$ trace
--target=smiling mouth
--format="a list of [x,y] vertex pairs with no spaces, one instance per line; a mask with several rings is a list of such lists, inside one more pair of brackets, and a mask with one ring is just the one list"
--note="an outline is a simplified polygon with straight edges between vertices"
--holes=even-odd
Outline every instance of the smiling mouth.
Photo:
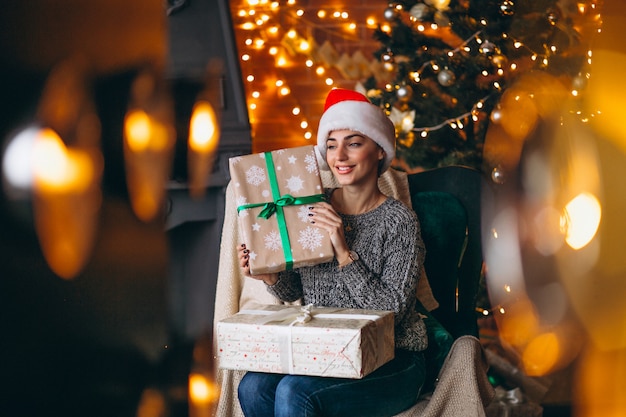
[[346,173],[352,170],[352,167],[350,166],[335,166],[336,170],[340,173]]

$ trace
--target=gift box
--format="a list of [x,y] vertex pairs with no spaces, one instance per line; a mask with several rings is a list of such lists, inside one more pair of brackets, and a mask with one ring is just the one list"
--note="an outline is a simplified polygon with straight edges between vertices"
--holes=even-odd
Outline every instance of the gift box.
[[229,158],[229,167],[237,205],[240,237],[250,251],[249,258],[250,270],[252,274],[272,273],[288,269],[328,262],[334,258],[334,252],[327,232],[309,222],[308,207],[312,204],[324,200],[322,184],[316,157],[313,146],[305,146]]
[[219,368],[274,373],[336,377],[360,379],[394,358],[394,312],[369,310],[268,305],[249,310],[243,310],[235,315],[218,322],[216,326],[217,350]]

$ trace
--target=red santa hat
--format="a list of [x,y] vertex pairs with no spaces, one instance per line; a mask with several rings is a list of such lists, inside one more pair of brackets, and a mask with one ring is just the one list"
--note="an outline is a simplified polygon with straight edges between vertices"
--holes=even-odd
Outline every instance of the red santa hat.
[[323,113],[319,125],[317,135],[317,149],[321,157],[319,163],[321,169],[330,170],[326,162],[327,140],[332,131],[345,129],[359,132],[377,143],[385,152],[385,158],[380,173],[387,170],[395,156],[395,129],[392,122],[382,109],[373,104],[362,94],[356,91],[336,88],[331,90],[326,99]]

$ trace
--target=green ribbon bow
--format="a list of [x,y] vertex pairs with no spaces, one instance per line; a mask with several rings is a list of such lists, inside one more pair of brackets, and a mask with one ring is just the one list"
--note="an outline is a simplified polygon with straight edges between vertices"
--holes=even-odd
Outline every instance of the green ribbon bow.
[[291,252],[291,247],[286,222],[284,216],[283,207],[294,205],[313,204],[319,202],[325,201],[325,195],[321,194],[299,197],[294,197],[288,194],[281,196],[275,171],[275,168],[271,152],[264,152],[267,170],[271,188],[273,201],[262,203],[245,204],[238,207],[237,212],[244,210],[263,206],[263,208],[257,217],[267,219],[276,214],[279,232],[281,238],[284,255],[286,262],[286,269],[289,270],[293,268],[293,260]]

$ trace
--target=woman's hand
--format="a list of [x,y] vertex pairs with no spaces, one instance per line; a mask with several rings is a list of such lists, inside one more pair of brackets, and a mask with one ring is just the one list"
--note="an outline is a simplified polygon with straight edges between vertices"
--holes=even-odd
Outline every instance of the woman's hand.
[[325,202],[321,202],[309,207],[309,217],[312,223],[328,232],[335,254],[336,259],[341,264],[349,258],[349,249],[345,239],[343,222],[340,216],[330,204]]
[[277,274],[262,274],[252,275],[250,274],[249,257],[249,251],[244,243],[237,247],[238,253],[238,257],[240,266],[242,269],[245,276],[255,279],[264,281],[268,285],[273,285],[277,282],[278,278]]

